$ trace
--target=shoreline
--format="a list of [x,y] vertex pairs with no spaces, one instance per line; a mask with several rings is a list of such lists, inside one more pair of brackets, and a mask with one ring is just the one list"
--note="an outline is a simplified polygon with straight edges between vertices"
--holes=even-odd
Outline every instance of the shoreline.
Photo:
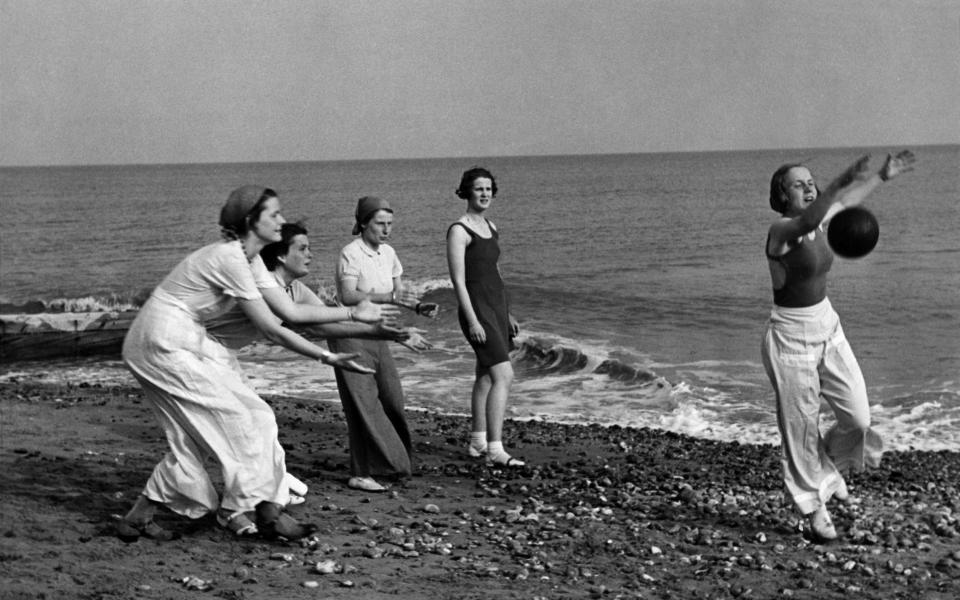
[[[740,443],[760,446],[780,444],[776,423],[747,422],[738,424],[714,424],[700,428],[693,428],[685,421],[685,430],[669,429],[669,424],[657,423],[655,419],[648,419],[649,423],[606,420],[601,417],[572,414],[555,414],[545,411],[534,413],[532,407],[517,404],[517,392],[507,410],[506,420],[513,422],[540,422],[559,425],[582,424],[621,428],[630,431],[648,428],[722,443],[736,440]],[[118,356],[114,357],[87,356],[88,364],[73,364],[74,358],[23,361],[19,370],[16,362],[7,363],[6,372],[0,375],[0,385],[11,383],[56,387],[78,386],[137,387],[136,382]],[[282,396],[307,402],[324,402],[338,407],[340,403],[333,375],[322,372],[311,374],[309,391],[305,382],[296,389],[272,393],[264,391],[277,388],[276,381],[268,378],[258,382],[251,378],[251,383],[262,396]],[[886,447],[899,441],[891,451],[960,452],[960,447],[946,442],[942,436],[936,439],[910,439],[906,429],[892,428],[880,413],[874,412],[872,416],[876,419]],[[411,383],[410,379],[419,379],[416,375],[408,375],[401,364],[401,375],[405,380],[408,412],[420,412],[456,417],[469,416],[468,400],[464,400],[461,410],[440,409],[422,402],[424,382]],[[113,363],[108,372],[90,374],[89,368],[104,369],[102,361]],[[241,356],[241,362],[248,373],[256,373],[256,366],[247,366]],[[396,355],[402,360],[408,357],[404,350],[399,350]],[[828,415],[821,425],[825,428],[833,421]],[[472,385],[472,379],[468,376],[463,379],[463,385]],[[295,372],[294,377],[302,376]]]
[[[316,544],[236,540],[207,518],[193,521],[165,512],[157,519],[184,537],[161,544],[146,539],[127,545],[113,535],[113,516],[125,513],[167,447],[162,433],[138,387],[0,382],[0,465],[2,598],[85,597],[187,598],[204,588],[227,598],[392,598],[398,596],[452,598],[701,598],[705,597],[884,598],[954,598],[960,595],[960,451],[891,451],[878,469],[850,477],[851,503],[829,505],[842,539],[829,544],[809,543],[797,529],[799,515],[782,501],[778,446],[715,441],[651,429],[510,420],[505,429],[506,446],[529,466],[515,470],[491,469],[465,455],[469,418],[409,410],[416,462],[415,476],[380,495],[346,489],[348,457],[345,427],[339,405],[264,395],[276,412],[289,470],[310,486],[306,504],[289,509],[296,518],[320,525]],[[334,572],[317,572],[318,562]]]

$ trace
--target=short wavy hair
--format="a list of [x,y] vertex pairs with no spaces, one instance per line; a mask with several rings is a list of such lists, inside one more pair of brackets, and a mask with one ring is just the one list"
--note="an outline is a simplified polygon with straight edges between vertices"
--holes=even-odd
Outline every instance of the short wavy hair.
[[476,166],[463,173],[458,187],[455,194],[462,199],[468,199],[470,190],[475,180],[481,178],[487,178],[491,180],[492,186],[492,195],[495,197],[497,193],[497,185],[496,180],[492,174],[486,169],[481,167]]
[[281,227],[281,240],[267,245],[260,250],[260,255],[266,267],[270,271],[275,271],[281,264],[280,258],[285,257],[288,253],[294,237],[298,235],[307,235],[307,231],[304,225],[299,223],[284,223]]
[[[784,185],[784,180],[787,174],[791,169],[800,167],[810,169],[804,163],[788,163],[782,165],[776,170],[771,178],[770,187],[769,203],[772,210],[781,214],[784,214],[786,210],[786,203],[783,196],[786,192]],[[819,197],[821,193],[819,187],[815,184],[814,186]]]

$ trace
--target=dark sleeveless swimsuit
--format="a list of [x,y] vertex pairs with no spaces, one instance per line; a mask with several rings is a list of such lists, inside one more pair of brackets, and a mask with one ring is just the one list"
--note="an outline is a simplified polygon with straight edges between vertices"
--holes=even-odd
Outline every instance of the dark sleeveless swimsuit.
[[471,236],[471,243],[467,245],[464,256],[466,289],[477,318],[484,329],[486,337],[485,343],[477,344],[470,337],[468,324],[462,308],[458,308],[458,318],[461,329],[476,354],[478,365],[487,368],[509,360],[509,351],[511,345],[508,302],[506,292],[497,266],[500,253],[498,242],[498,232],[487,222],[492,234],[490,238],[482,237],[461,222],[454,223],[449,229],[459,225]]
[[[775,304],[782,307],[793,308],[812,306],[826,298],[826,280],[833,261],[833,254],[827,243],[826,234],[818,229],[815,239],[811,240],[805,235],[797,242],[791,242],[789,251],[781,256],[773,256],[765,252],[768,259],[783,265],[786,275],[784,284],[781,288],[773,290]],[[769,235],[766,248],[769,248]]]

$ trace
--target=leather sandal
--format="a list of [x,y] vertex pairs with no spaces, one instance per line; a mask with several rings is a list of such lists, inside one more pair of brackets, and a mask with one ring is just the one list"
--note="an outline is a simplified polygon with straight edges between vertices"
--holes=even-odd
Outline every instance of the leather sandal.
[[232,532],[237,537],[250,537],[258,534],[258,528],[248,514],[242,511],[231,512],[225,509],[220,509],[217,514],[216,520],[220,526]]
[[115,527],[115,532],[118,538],[127,543],[136,542],[141,536],[159,541],[170,541],[178,539],[182,536],[177,532],[172,532],[161,527],[152,520],[142,523],[135,523],[125,520],[120,520]]
[[256,506],[257,525],[262,536],[270,540],[280,539],[293,540],[298,540],[308,536],[317,531],[317,526],[313,524],[300,524],[290,516],[282,512],[281,507],[274,503],[264,501]]
[[487,458],[487,466],[499,466],[512,468],[525,466],[525,462],[508,455],[498,457],[494,458],[488,455]]

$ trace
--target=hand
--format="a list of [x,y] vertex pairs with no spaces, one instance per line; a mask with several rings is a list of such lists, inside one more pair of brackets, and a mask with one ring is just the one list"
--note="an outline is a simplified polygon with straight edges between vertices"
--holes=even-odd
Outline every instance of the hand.
[[895,156],[888,154],[885,162],[879,173],[882,180],[887,181],[899,175],[899,174],[913,170],[913,164],[916,160],[914,154],[908,150],[903,150],[895,155]]
[[397,307],[386,305],[376,304],[367,300],[363,300],[351,309],[354,321],[370,323],[376,323],[389,318],[394,317],[400,312]]
[[394,300],[397,305],[411,308],[412,310],[420,301],[421,295],[412,290],[403,289],[395,295]]
[[438,304],[434,303],[425,303],[421,302],[415,305],[415,309],[416,313],[427,318],[434,318],[438,315],[440,308]]
[[517,337],[519,333],[519,324],[512,315],[508,315],[509,320],[510,332],[510,337]]
[[431,349],[433,346],[419,333],[412,330],[408,330],[409,336],[407,340],[399,342],[402,345],[415,352]]
[[364,374],[371,374],[376,373],[374,369],[364,366],[355,360],[361,355],[358,353],[330,353],[324,357],[321,361],[333,367],[339,368]]
[[468,330],[469,332],[470,339],[479,344],[484,344],[486,339],[485,330],[479,322],[475,322],[470,325]]

